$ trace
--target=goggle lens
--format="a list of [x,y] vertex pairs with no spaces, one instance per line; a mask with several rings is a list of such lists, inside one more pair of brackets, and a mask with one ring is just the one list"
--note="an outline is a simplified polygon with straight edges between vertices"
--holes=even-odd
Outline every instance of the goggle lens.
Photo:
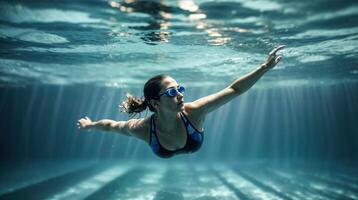
[[169,89],[164,93],[160,95],[164,95],[167,94],[167,96],[173,97],[177,95],[179,91],[182,95],[185,91],[185,88],[183,86],[179,86],[176,90],[176,88],[171,88]]

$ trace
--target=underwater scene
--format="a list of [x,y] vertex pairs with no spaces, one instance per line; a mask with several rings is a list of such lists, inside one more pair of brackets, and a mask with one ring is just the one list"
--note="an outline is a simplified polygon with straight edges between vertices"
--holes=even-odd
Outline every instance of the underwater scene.
[[[84,1],[8,0],[0,3],[0,199],[66,199],[192,200],[281,199],[285,200],[358,199],[358,2],[351,0],[316,0],[312,1],[254,0],[92,0]],[[161,74],[169,75],[159,80],[159,87],[147,85],[149,79]],[[126,104],[129,94],[138,98]]]

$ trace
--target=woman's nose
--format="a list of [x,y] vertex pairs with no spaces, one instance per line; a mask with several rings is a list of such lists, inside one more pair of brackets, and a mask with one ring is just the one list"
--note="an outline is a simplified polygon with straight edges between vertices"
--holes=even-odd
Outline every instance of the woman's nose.
[[178,100],[182,100],[183,98],[183,94],[179,92],[178,91],[177,98]]

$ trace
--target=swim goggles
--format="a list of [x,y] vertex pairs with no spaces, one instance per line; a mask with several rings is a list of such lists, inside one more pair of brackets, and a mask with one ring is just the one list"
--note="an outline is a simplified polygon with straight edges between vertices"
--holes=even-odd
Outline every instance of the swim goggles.
[[183,94],[185,92],[185,88],[182,86],[177,87],[179,88],[170,88],[168,89],[164,92],[158,95],[160,96],[160,97],[164,95],[171,97],[173,97],[177,95],[179,93]]

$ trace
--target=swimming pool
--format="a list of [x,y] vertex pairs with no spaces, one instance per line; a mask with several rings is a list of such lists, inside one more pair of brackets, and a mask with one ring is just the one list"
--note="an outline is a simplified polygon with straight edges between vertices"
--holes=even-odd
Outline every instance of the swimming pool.
[[[0,1],[0,112],[1,176],[8,177],[0,182],[0,198],[27,196],[33,194],[35,198],[67,199],[71,195],[76,199],[288,199],[339,199],[346,198],[357,199],[358,119],[358,29],[357,18],[358,4],[354,1],[244,1],[183,0],[173,1],[67,1]],[[127,121],[128,115],[118,112],[117,104],[124,100],[127,91],[141,97],[144,82],[155,74],[169,74],[186,87],[185,101],[189,102],[222,89],[236,79],[256,68],[266,59],[267,53],[279,44],[287,45],[280,54],[283,58],[279,65],[266,74],[246,93],[209,115],[205,123],[205,141],[200,151],[189,155],[180,155],[169,160],[158,159],[144,142],[122,136],[97,132],[79,132],[75,125],[78,119],[86,115],[94,119],[109,118]],[[132,188],[140,186],[144,188],[142,193]],[[150,116],[148,112],[139,117]]]

